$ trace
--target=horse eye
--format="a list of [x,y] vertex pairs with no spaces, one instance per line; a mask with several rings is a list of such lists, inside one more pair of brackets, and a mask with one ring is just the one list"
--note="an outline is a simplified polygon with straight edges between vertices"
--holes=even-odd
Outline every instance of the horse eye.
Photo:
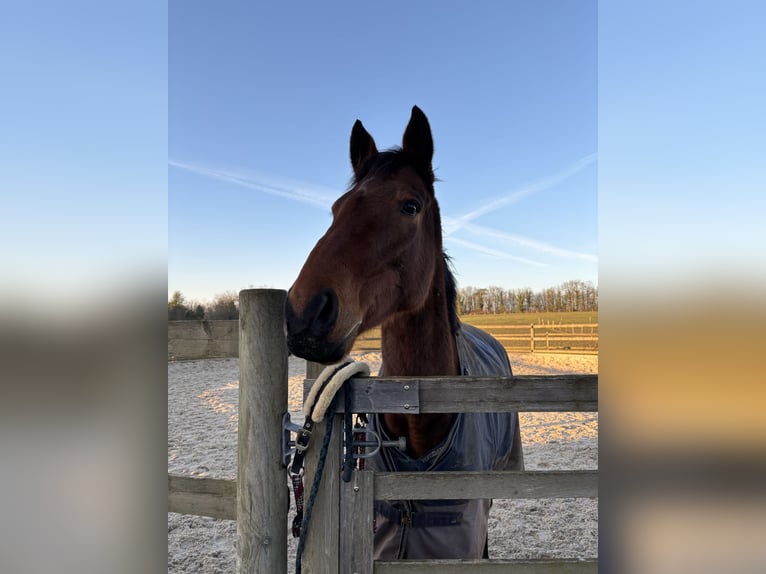
[[400,212],[405,215],[412,217],[416,216],[420,212],[421,206],[419,202],[415,200],[408,200],[403,202],[400,208]]

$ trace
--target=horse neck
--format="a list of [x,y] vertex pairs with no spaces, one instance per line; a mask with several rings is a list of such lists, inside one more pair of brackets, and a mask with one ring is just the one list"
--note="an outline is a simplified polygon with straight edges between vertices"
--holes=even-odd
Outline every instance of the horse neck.
[[[459,374],[459,363],[456,344],[450,326],[449,313],[444,279],[439,272],[426,304],[418,311],[398,314],[382,324],[381,343],[385,376],[447,376]],[[408,415],[384,414],[383,420],[391,435],[407,437],[407,451],[409,455],[418,458],[440,443],[450,431],[455,414],[437,414]]]
[[459,365],[456,345],[445,306],[442,314],[438,299],[443,299],[443,295],[436,297],[432,294],[425,306],[418,311],[407,313],[400,313],[383,323],[381,330],[381,341],[382,357],[386,376],[446,376],[459,374]]

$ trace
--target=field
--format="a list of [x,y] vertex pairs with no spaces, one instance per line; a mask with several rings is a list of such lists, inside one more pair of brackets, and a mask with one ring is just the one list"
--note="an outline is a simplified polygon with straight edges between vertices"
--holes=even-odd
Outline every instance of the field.
[[585,311],[583,312],[559,312],[525,313],[481,314],[460,315],[461,321],[490,331],[494,326],[513,325],[522,325],[527,326],[531,324],[542,325],[598,324],[598,311]]
[[[495,314],[477,314],[463,315],[459,318],[465,323],[479,327],[487,331],[501,342],[508,352],[523,352],[532,350],[531,338],[534,332],[534,350],[538,352],[580,352],[593,353],[598,351],[598,311],[593,311],[580,312],[513,313]],[[360,336],[354,347],[354,351],[367,352],[380,350],[380,329],[376,328]]]

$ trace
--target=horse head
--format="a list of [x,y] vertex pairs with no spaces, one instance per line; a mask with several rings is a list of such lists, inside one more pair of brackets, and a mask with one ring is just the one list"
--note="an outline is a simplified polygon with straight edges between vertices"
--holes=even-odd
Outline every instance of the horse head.
[[440,214],[434,191],[434,176],[432,166],[433,142],[428,119],[416,105],[403,135],[402,147],[379,152],[374,140],[358,119],[353,126],[350,141],[350,156],[354,174],[350,188],[332,206],[333,220],[328,230],[313,248],[288,294],[286,305],[287,346],[293,354],[317,362],[329,364],[338,361],[349,352],[358,334],[382,323],[398,313],[414,311],[423,306],[429,294],[442,253]]

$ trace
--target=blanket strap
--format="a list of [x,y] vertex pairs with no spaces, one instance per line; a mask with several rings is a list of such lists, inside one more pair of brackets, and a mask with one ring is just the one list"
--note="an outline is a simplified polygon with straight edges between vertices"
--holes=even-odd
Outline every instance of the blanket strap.
[[440,527],[445,526],[455,526],[460,524],[463,516],[463,512],[429,511],[415,511],[401,510],[384,501],[375,501],[374,506],[375,511],[394,524],[416,528]]

